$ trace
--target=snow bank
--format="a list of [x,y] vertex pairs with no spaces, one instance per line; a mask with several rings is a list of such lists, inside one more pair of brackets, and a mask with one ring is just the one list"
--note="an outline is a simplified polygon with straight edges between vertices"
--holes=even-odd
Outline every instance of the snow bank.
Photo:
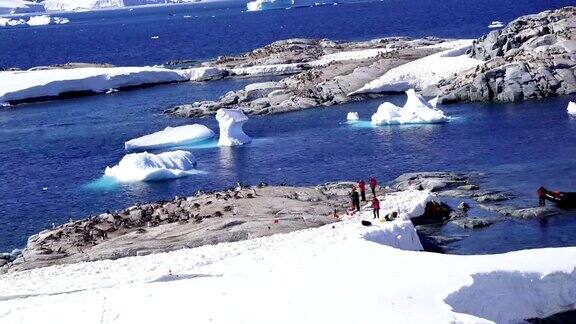
[[[8,323],[216,323],[382,323],[382,318],[391,323],[499,323],[520,322],[526,318],[543,317],[573,308],[576,302],[576,248],[535,249],[496,255],[461,256],[413,251],[414,227],[403,219],[364,227],[356,217],[322,227],[255,239],[137,257],[65,265],[8,274],[0,276],[0,321]],[[389,199],[401,205],[408,215],[419,207],[424,196],[416,198],[416,193],[410,192],[395,197],[383,196],[383,205]],[[403,246],[406,250],[397,249],[392,246]]]
[[[461,45],[463,41],[459,41],[452,44],[460,44],[460,46],[438,53],[410,62],[390,70],[380,77],[370,82],[349,95],[365,93],[392,92],[399,92],[411,89],[421,90],[430,85],[436,84],[440,80],[474,67],[481,63],[481,61],[470,57],[464,53],[472,46],[470,41],[465,45]],[[447,47],[451,43],[442,43]]]
[[175,151],[156,154],[152,154],[147,152],[128,154],[124,156],[117,166],[109,167],[105,168],[105,176],[112,177],[121,182],[153,181],[183,177],[198,173],[195,169],[196,161],[192,153],[185,151]]
[[576,103],[570,101],[567,107],[567,110],[568,114],[575,116],[576,116]]
[[132,86],[173,82],[189,81],[189,73],[154,67],[115,67],[113,68],[91,68],[57,69],[26,71],[10,71],[0,72],[0,102],[6,102],[26,100],[38,98],[53,97],[70,92],[88,92],[103,93],[110,89],[115,89]]
[[44,8],[43,5],[32,1],[14,0],[0,0],[0,15],[4,15],[25,13],[40,12],[44,12]]
[[85,11],[97,9],[112,8],[119,8],[124,7],[123,0],[44,0],[43,4],[46,11]]
[[377,112],[371,116],[371,123],[374,125],[386,125],[409,124],[437,123],[446,122],[449,118],[440,110],[433,107],[431,103],[427,102],[418,94],[412,89],[406,91],[407,97],[407,101],[403,107],[399,107],[389,102],[385,102],[379,106]]
[[228,74],[228,70],[214,67],[199,67],[197,68],[193,68],[182,70],[179,72],[184,75],[191,81],[205,81],[209,80],[220,79],[224,77]]
[[355,122],[359,120],[359,114],[356,112],[348,112],[347,117],[347,121],[350,122]]
[[176,127],[168,127],[161,131],[130,140],[125,143],[125,150],[135,150],[150,149],[185,145],[204,140],[214,137],[214,132],[204,125],[196,124],[188,125]]
[[216,114],[216,120],[219,122],[220,134],[218,145],[221,146],[229,146],[242,145],[251,142],[251,138],[243,132],[243,124],[248,120],[248,118],[241,109],[219,109]]

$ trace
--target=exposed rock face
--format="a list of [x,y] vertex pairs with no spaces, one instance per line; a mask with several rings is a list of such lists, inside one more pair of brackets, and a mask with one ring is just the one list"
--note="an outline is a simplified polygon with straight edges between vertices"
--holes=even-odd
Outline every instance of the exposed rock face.
[[425,96],[439,95],[442,103],[461,101],[501,101],[506,102],[576,93],[576,7],[568,7],[553,11],[547,11],[534,15],[523,16],[513,21],[503,29],[493,31],[475,41],[470,56],[486,61],[483,65],[473,71],[441,81],[435,86],[431,86],[422,91]]
[[[243,89],[229,92],[216,101],[203,101],[174,107],[166,113],[185,117],[197,117],[215,114],[219,108],[240,108],[247,114],[261,115],[300,110],[320,106],[328,106],[366,98],[366,96],[355,96],[351,97],[347,95],[393,68],[406,63],[443,50],[442,48],[423,48],[424,46],[443,42],[444,40],[432,38],[414,40],[406,38],[387,38],[363,42],[339,43],[323,40],[304,40],[300,39],[277,42],[239,57],[224,57],[208,64],[229,69],[251,67],[259,65],[300,63],[298,70],[287,70],[286,73],[295,74],[279,81],[250,84]],[[326,60],[326,55],[357,51],[382,49],[382,53],[372,56],[361,56],[334,60]]]

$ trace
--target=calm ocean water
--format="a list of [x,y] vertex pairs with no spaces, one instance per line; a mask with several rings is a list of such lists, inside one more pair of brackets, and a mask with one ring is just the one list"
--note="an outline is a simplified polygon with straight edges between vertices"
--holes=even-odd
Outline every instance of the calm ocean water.
[[[171,126],[197,122],[218,129],[214,119],[184,120],[165,116],[160,113],[172,105],[213,98],[257,80],[245,80],[169,85],[109,95],[30,105],[0,110],[0,225],[0,251],[23,246],[27,236],[55,223],[141,202],[192,194],[200,189],[212,190],[234,185],[239,181],[246,183],[268,182],[310,185],[328,181],[353,179],[375,175],[382,181],[390,181],[403,172],[433,170],[486,171],[486,185],[505,188],[518,194],[517,205],[533,204],[533,189],[540,185],[576,191],[576,120],[568,118],[565,110],[569,97],[509,104],[457,104],[442,108],[455,119],[446,124],[403,127],[362,128],[343,124],[347,111],[356,110],[367,120],[382,100],[378,100],[274,116],[252,118],[244,128],[256,141],[246,147],[195,149],[200,167],[207,174],[163,182],[110,186],[98,182],[106,166],[114,165],[124,156],[123,143],[132,138]],[[177,58],[201,59],[247,51],[275,40],[293,37],[325,37],[335,39],[365,39],[391,35],[460,37],[477,37],[489,30],[485,27],[493,20],[509,21],[513,17],[565,5],[571,1],[389,1],[253,13],[242,13],[243,6],[237,3],[221,3],[73,14],[67,15],[72,21],[69,25],[0,30],[0,66],[25,67],[74,61],[91,62],[109,62],[120,65],[154,64]],[[442,235],[457,235],[463,238],[447,247],[455,253],[498,252],[534,247],[576,245],[576,214],[563,213],[545,222],[507,220],[480,231],[466,232],[447,226],[440,231]],[[388,98],[401,104],[403,95]]]

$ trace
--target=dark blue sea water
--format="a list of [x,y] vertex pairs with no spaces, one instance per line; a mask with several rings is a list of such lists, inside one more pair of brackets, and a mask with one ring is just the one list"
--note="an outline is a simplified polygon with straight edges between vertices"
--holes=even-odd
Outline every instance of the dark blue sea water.
[[[348,111],[357,111],[367,120],[383,99],[275,116],[251,118],[244,129],[256,140],[246,147],[193,149],[205,174],[163,182],[110,186],[98,182],[106,166],[114,166],[124,155],[123,142],[171,126],[197,122],[218,129],[214,119],[183,120],[162,115],[163,110],[177,104],[216,98],[226,92],[258,80],[244,80],[168,85],[108,95],[29,105],[0,110],[0,251],[24,245],[27,236],[55,223],[141,202],[192,194],[200,189],[213,190],[234,185],[239,181],[252,184],[260,182],[312,185],[328,181],[356,179],[374,174],[382,181],[390,181],[403,172],[432,170],[485,171],[484,185],[505,188],[519,195],[514,203],[520,205],[534,204],[533,190],[539,186],[576,191],[576,121],[565,114],[568,97],[509,104],[459,104],[442,107],[454,119],[447,124],[373,128],[353,127],[343,122]],[[73,22],[68,25],[21,29],[0,30],[0,66],[26,66],[73,61],[96,61],[120,64],[146,64],[184,57],[197,59],[245,51],[274,40],[297,36],[363,39],[389,35],[435,35],[449,37],[473,37],[482,34],[491,20],[507,20],[518,15],[558,6],[563,3],[544,1],[390,1],[243,14],[239,5],[210,4],[68,15]],[[465,235],[463,239],[447,246],[454,253],[500,252],[535,247],[576,245],[576,213],[566,212],[545,222],[507,220],[480,231],[464,232],[448,228],[445,234]],[[385,99],[403,103],[403,95]],[[181,16],[196,13],[199,17],[186,20]],[[156,44],[149,36],[160,35]]]

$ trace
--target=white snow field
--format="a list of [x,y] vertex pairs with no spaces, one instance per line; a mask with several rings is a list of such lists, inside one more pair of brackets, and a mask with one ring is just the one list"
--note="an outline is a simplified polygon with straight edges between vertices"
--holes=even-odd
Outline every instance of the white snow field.
[[217,76],[214,70],[201,67],[181,70],[174,70],[158,67],[114,67],[108,68],[90,67],[92,68],[55,69],[20,71],[8,71],[0,72],[0,102],[6,102],[28,100],[37,98],[54,97],[69,92],[91,91],[97,93],[104,93],[111,89],[116,89],[124,87],[188,81],[203,81]]
[[403,107],[399,107],[389,102],[382,103],[378,108],[377,112],[372,115],[371,122],[374,125],[391,125],[414,124],[439,123],[448,121],[450,119],[442,111],[436,108],[429,102],[424,99],[412,89],[406,90],[407,100]]
[[[496,255],[461,256],[422,252],[414,227],[407,219],[415,215],[433,195],[425,191],[409,191],[380,198],[388,210],[400,210],[400,217],[392,222],[374,222],[373,226],[361,226],[357,216],[321,227],[231,243],[227,243],[152,255],[58,266],[0,275],[0,323],[224,323],[508,323],[534,317],[542,317],[574,308],[576,301],[576,247],[528,250]],[[369,209],[359,218],[371,218]]]
[[201,173],[195,169],[196,165],[196,160],[192,153],[185,151],[177,150],[179,151],[166,152],[158,154],[152,154],[147,152],[126,154],[118,164],[112,167],[107,167],[104,172],[105,176],[114,178],[117,182],[130,182],[153,181],[177,178]]
[[246,144],[251,142],[251,138],[244,133],[243,126],[248,119],[241,109],[226,109],[222,108],[217,111],[216,118],[219,124],[220,133],[218,145],[221,146],[233,146]]
[[191,144],[195,142],[199,142],[211,138],[215,136],[214,132],[204,125],[197,124],[174,127],[167,127],[163,130],[137,138],[125,142],[125,150],[138,150],[162,148],[184,145]]
[[350,95],[365,93],[394,92],[399,92],[411,89],[421,90],[430,85],[436,84],[440,80],[474,67],[482,62],[465,54],[473,42],[460,40],[459,41],[443,43],[436,45],[444,47],[452,45],[456,47],[405,64],[390,70],[380,77],[368,83],[359,89],[351,93]]
[[0,0],[0,15],[5,15],[25,13],[38,12],[44,12],[44,7],[40,4],[32,1],[16,0]]
[[571,101],[570,101],[567,107],[567,113],[571,115],[576,116],[576,103]]
[[347,121],[350,122],[355,122],[359,120],[359,116],[358,112],[348,112],[347,115]]

